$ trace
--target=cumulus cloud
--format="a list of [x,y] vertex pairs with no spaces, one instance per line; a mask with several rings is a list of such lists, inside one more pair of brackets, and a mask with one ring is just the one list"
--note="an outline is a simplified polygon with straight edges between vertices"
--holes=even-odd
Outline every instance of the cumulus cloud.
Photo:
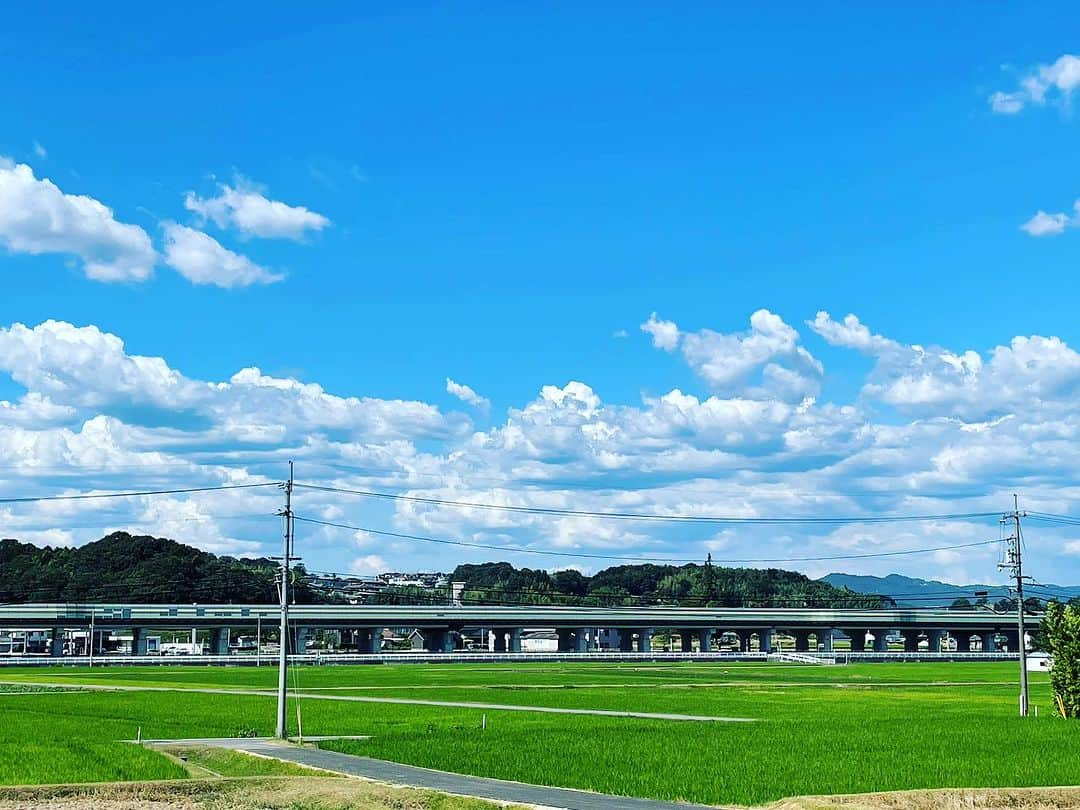
[[1011,91],[995,91],[988,100],[993,112],[1004,115],[1016,115],[1029,105],[1042,106],[1049,101],[1068,104],[1074,91],[1080,84],[1080,57],[1070,54],[1064,54],[1051,64],[1041,64],[1021,76],[1018,88]]
[[256,185],[240,178],[235,187],[225,184],[219,185],[217,196],[204,198],[190,191],[186,194],[184,204],[186,209],[195,213],[204,221],[209,220],[220,228],[233,227],[245,236],[254,237],[300,240],[309,232],[319,232],[332,224],[328,218],[303,206],[290,206],[280,201],[268,199]]
[[490,406],[490,401],[486,398],[480,395],[468,385],[458,383],[447,376],[446,381],[446,391],[453,396],[466,403],[475,407],[482,408],[486,408]]
[[273,283],[283,280],[283,275],[274,273],[255,263],[246,257],[229,250],[207,234],[175,223],[167,222],[163,224],[165,238],[165,263],[174,269],[194,284],[230,288]]
[[44,159],[47,157],[47,151],[45,147],[39,142],[35,140],[32,145],[33,150],[35,155],[39,158]]
[[[831,402],[822,395],[792,399],[785,384],[766,377],[769,366],[814,378],[799,362],[797,333],[767,311],[754,316],[747,332],[711,333],[752,371],[724,376],[724,387],[687,387],[610,402],[583,379],[548,385],[483,428],[425,402],[377,399],[246,368],[219,379],[193,379],[161,357],[142,356],[106,330],[57,322],[0,328],[0,371],[25,390],[0,403],[0,485],[7,494],[31,494],[75,488],[109,490],[272,480],[284,474],[283,459],[295,459],[304,483],[469,502],[591,511],[686,515],[771,516],[992,511],[1007,508],[1016,489],[1029,509],[1075,514],[1075,471],[1080,461],[1080,357],[1058,337],[1019,336],[988,350],[912,346],[880,334],[853,314],[837,320],[822,311],[807,325],[830,344],[866,354],[875,361],[858,398]],[[297,540],[308,566],[323,570],[449,569],[458,562],[506,559],[518,565],[553,565],[567,558],[518,555],[512,547],[655,557],[734,559],[878,552],[996,538],[997,519],[879,526],[731,527],[675,525],[359,498],[313,489],[297,489],[297,512],[344,524],[492,545],[500,551],[392,541],[363,531],[307,527]],[[164,534],[229,554],[275,553],[281,492],[271,488],[115,501],[0,505],[6,535],[78,544],[123,527]],[[893,570],[930,577],[993,576],[993,548],[965,551],[961,567],[949,554],[790,565],[813,575],[837,568],[882,575]],[[1028,535],[1030,558],[1080,574],[1066,533],[1042,526]],[[675,350],[684,357],[686,339],[702,333],[681,333]]]
[[1056,236],[1064,233],[1066,229],[1080,226],[1080,199],[1074,203],[1072,215],[1062,212],[1050,213],[1040,210],[1030,219],[1019,227],[1032,237]]
[[658,319],[657,313],[653,312],[645,323],[641,324],[640,329],[651,336],[653,347],[670,352],[676,350],[680,335],[678,327],[674,322]]
[[87,277],[102,282],[142,282],[151,276],[157,257],[149,236],[142,228],[117,221],[111,209],[92,197],[65,193],[50,180],[36,178],[31,168],[0,157],[0,245],[13,253],[66,255],[78,258]]
[[729,393],[744,391],[754,397],[777,397],[787,400],[800,400],[817,392],[824,367],[799,343],[799,333],[777,315],[764,308],[751,314],[749,331],[738,333],[721,333],[706,329],[695,332],[682,332],[674,322],[657,320],[655,312],[641,328],[652,335],[654,347],[673,352],[680,344],[684,358],[693,371],[717,391]]

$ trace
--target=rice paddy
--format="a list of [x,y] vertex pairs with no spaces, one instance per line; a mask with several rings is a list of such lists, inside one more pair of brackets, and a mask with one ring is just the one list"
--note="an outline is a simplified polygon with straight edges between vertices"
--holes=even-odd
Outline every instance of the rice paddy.
[[[371,739],[322,743],[337,750],[450,771],[621,794],[709,803],[757,804],[797,795],[947,787],[1011,787],[1080,784],[1080,725],[1052,717],[1046,676],[1033,676],[1032,703],[1041,707],[1040,718],[1016,718],[1015,663],[858,664],[824,667],[747,664],[568,664],[420,665],[298,668],[294,671],[305,735],[370,735]],[[54,691],[43,693],[0,692],[0,784],[184,778],[184,769],[161,755],[122,741],[271,734],[275,698],[249,692],[274,689],[272,668],[164,667],[0,670],[0,680],[19,685],[151,687],[170,691]],[[538,707],[748,717],[756,722],[731,724],[356,702],[350,696]],[[289,710],[295,731],[296,701]]]

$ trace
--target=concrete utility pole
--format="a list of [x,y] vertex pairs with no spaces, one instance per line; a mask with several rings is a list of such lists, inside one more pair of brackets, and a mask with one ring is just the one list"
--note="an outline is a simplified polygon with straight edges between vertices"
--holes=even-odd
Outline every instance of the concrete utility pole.
[[293,515],[291,507],[291,500],[294,479],[293,462],[289,461],[289,480],[284,484],[285,496],[285,508],[279,514],[284,519],[284,547],[281,567],[280,598],[280,625],[278,699],[277,708],[276,738],[287,739],[287,678],[288,656],[288,586],[293,540]]
[[1028,717],[1029,696],[1026,653],[1024,603],[1022,560],[1022,550],[1021,517],[1027,513],[1021,513],[1018,507],[1018,497],[1014,493],[1014,510],[1003,517],[1002,522],[1011,522],[1013,526],[1012,535],[1004,539],[1007,544],[1004,561],[998,564],[999,570],[1008,570],[1016,582],[1018,631],[1019,637],[1020,684],[1019,711],[1021,717]]

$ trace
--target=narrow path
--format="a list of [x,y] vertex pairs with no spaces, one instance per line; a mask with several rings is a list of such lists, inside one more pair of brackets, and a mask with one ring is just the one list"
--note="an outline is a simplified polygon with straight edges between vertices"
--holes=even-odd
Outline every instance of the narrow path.
[[[405,705],[497,711],[530,712],[535,713],[613,717],[672,721],[749,723],[758,721],[754,718],[642,712],[487,703],[430,700],[406,698],[311,693],[300,692],[289,694],[302,700],[318,700]],[[275,697],[277,691],[263,690],[212,688],[190,688],[118,685],[85,684],[78,686],[78,690],[72,690],[194,693],[241,696]]]
[[323,750],[304,748],[279,742],[237,739],[207,742],[245,753],[277,759],[341,774],[404,786],[435,790],[443,793],[567,810],[702,810],[708,806],[619,796],[456,774]]

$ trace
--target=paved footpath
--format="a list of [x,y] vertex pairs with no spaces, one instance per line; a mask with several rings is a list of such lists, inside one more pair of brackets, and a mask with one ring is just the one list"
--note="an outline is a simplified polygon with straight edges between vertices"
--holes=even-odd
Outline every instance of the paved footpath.
[[[455,701],[445,701],[398,697],[385,697],[304,692],[296,692],[291,695],[299,700],[315,700],[426,706],[430,707],[459,708],[490,711],[530,712],[537,713],[696,722],[740,723],[759,722],[754,718],[611,710]],[[194,687],[173,687],[69,683],[54,692],[69,692],[82,690],[103,691],[167,692],[243,696],[276,697],[277,691],[260,689]],[[48,683],[22,682],[25,686],[48,686]]]
[[617,796],[450,773],[335,752],[302,747],[264,739],[229,739],[225,740],[207,740],[202,742],[251,754],[283,760],[346,775],[399,785],[434,790],[444,793],[567,810],[702,810],[707,806]]

